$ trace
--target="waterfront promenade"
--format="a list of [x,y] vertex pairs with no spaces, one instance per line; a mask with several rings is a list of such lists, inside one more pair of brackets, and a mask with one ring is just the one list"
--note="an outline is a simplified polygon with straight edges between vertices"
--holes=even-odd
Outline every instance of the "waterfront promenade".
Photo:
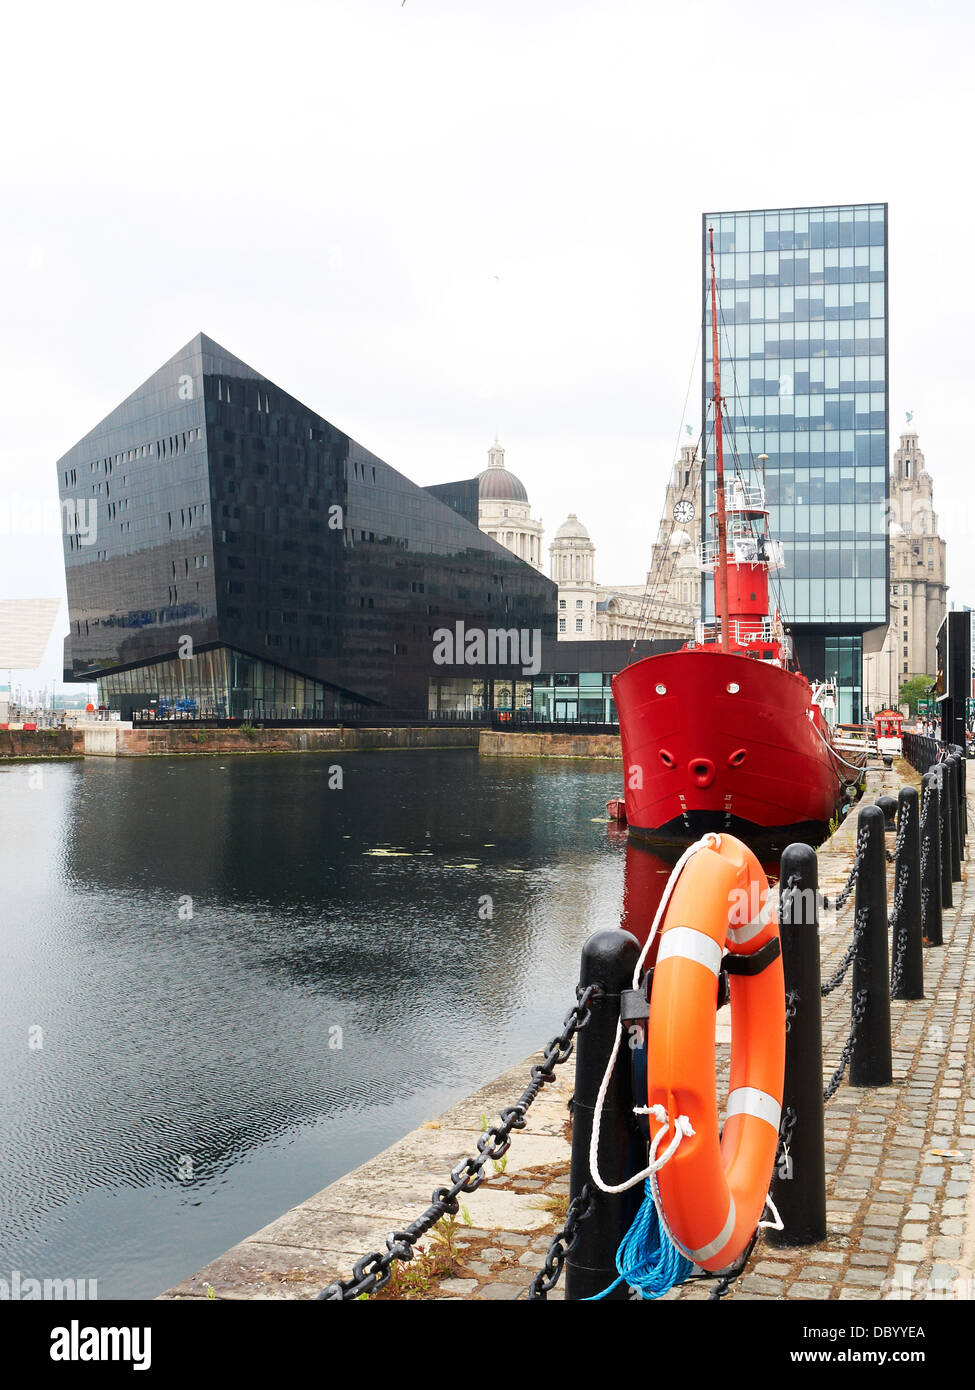
[[[975,1141],[975,1041],[972,1030],[975,972],[975,904],[967,860],[954,890],[955,906],[944,910],[944,946],[924,950],[925,999],[891,1002],[893,1085],[859,1090],[843,1082],[826,1108],[827,1240],[817,1245],[785,1250],[761,1243],[728,1297],[753,1300],[975,1297],[975,1188],[971,1176]],[[347,1278],[357,1257],[384,1246],[386,1234],[417,1216],[459,1160],[475,1152],[478,1136],[521,1091],[536,1055],[273,1222],[164,1294],[165,1299],[311,1298],[335,1277]],[[465,1202],[470,1225],[461,1220],[456,1229],[457,1269],[448,1277],[432,1280],[417,1296],[452,1299],[523,1299],[564,1212],[569,1170],[568,1099],[572,1091],[571,1060],[530,1108],[526,1131],[514,1135],[504,1166]],[[824,1085],[834,1071],[851,1024],[849,988],[830,994],[823,1003]],[[819,852],[821,889],[830,897],[842,886],[852,862],[856,811]],[[850,940],[853,901],[834,919],[822,920],[823,978],[835,970]],[[722,1086],[726,1080],[730,1038],[727,1010],[718,1015],[716,1037]],[[905,779],[896,773],[871,773],[865,805],[881,792],[895,792]],[[667,1299],[707,1298],[710,1284],[689,1284],[671,1291]],[[563,1283],[549,1297],[563,1297]]]

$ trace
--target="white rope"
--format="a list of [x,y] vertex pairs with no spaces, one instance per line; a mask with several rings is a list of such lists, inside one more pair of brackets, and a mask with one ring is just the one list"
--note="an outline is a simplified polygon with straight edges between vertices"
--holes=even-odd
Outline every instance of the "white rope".
[[[656,1146],[669,1127],[669,1118],[663,1106],[635,1109],[635,1113],[652,1113],[666,1128],[659,1130],[651,1146],[649,1167],[620,1185],[614,1186],[605,1183],[598,1171],[598,1151],[602,1114],[610,1082],[615,1066],[622,1038],[622,1022],[618,1018],[613,1048],[597,1096],[590,1144],[589,1163],[592,1179],[598,1188],[608,1194],[616,1194],[626,1190],[656,1173],[673,1155],[685,1134],[694,1134],[687,1116],[677,1117],[674,1137],[660,1160],[656,1161]],[[701,849],[720,847],[720,836],[709,832],[683,853],[671,873],[645,944],[635,966],[631,988],[638,989],[643,966],[679,877],[690,858]]]
[[770,1208],[775,1219],[774,1222],[768,1221],[759,1221],[757,1230],[766,1229],[772,1229],[778,1231],[784,1230],[784,1225],[769,1192],[766,1197],[766,1206]]

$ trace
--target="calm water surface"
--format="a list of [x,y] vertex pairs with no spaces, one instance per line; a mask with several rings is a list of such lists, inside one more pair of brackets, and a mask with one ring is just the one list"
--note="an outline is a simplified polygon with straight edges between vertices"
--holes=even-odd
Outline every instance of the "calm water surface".
[[[624,870],[623,841],[602,822],[605,800],[620,789],[615,764],[482,760],[470,751],[347,754],[342,789],[328,789],[334,755],[102,761],[0,767],[0,865],[5,901],[0,930],[0,1108],[0,1276],[97,1278],[99,1298],[152,1297],[549,1040],[572,1001],[581,945],[593,929],[620,924]],[[642,862],[648,883],[665,882],[666,872]],[[485,894],[493,901],[493,919],[478,919]]]

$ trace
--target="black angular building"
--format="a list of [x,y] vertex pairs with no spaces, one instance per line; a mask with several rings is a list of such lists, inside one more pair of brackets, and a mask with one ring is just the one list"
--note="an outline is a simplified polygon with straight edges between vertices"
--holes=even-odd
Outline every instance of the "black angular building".
[[464,628],[529,631],[554,638],[557,586],[476,529],[476,485],[467,481],[422,489],[203,334],[199,334],[58,461],[70,627],[65,646],[65,681],[98,681],[100,700],[124,712],[149,707],[182,709],[215,716],[323,719],[478,708],[518,697],[524,666],[500,665],[438,664],[436,632]]

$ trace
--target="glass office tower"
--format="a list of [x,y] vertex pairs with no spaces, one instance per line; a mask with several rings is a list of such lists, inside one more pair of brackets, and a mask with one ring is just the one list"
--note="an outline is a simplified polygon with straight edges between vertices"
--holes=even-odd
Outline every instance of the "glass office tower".
[[[810,679],[837,677],[840,686],[839,721],[862,719],[862,651],[879,649],[888,619],[888,548],[886,524],[888,465],[887,204],[856,205],[705,214],[703,221],[705,320],[703,336],[703,418],[707,420],[705,480],[709,499],[714,488],[712,333],[709,294],[708,228],[713,227],[718,295],[722,391],[731,428],[725,435],[725,468],[734,468],[735,456],[747,480],[765,481],[773,534],[784,543],[786,564],[772,593],[794,636],[800,667]],[[713,586],[705,585],[704,617],[714,612]]]

